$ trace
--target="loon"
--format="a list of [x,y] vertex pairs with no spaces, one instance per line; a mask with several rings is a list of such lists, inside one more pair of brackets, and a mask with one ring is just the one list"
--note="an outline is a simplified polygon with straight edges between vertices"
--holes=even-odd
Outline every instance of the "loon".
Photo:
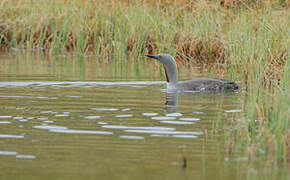
[[163,54],[151,55],[147,54],[146,57],[152,58],[158,60],[163,66],[165,70],[165,72],[167,83],[167,89],[170,90],[177,90],[183,92],[189,91],[198,92],[233,92],[239,89],[239,86],[233,81],[222,79],[207,78],[195,79],[186,81],[178,82],[178,77],[177,79],[178,72],[176,62],[172,56],[168,54]]

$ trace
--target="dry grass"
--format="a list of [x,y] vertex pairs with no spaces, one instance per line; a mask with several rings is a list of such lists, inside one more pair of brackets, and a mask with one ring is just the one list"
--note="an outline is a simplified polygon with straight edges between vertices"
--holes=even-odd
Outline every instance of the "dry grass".
[[193,34],[183,34],[180,36],[177,35],[174,39],[174,41],[176,48],[177,54],[184,55],[185,57],[181,56],[177,56],[182,59],[185,58],[190,60],[194,60],[197,65],[202,66],[206,65],[209,66],[216,63],[225,63],[225,59],[227,52],[222,43],[223,42],[218,42],[217,40],[209,42],[210,41],[203,41],[197,38],[195,38]]

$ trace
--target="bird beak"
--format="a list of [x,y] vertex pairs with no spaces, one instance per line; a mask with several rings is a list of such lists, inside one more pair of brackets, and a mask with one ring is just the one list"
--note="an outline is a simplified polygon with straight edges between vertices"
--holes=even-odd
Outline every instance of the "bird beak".
[[150,55],[148,54],[144,56],[155,59],[158,59],[158,56],[156,55]]

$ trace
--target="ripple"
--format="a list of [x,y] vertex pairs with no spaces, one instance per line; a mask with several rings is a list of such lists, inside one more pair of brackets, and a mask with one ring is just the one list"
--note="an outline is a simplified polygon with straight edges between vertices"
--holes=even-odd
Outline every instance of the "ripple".
[[144,139],[144,137],[140,136],[126,136],[122,135],[124,136],[120,136],[120,138],[129,139]]
[[76,96],[66,95],[66,97],[73,98],[82,98],[82,96]]
[[49,114],[53,112],[54,111],[40,111],[40,114]]
[[102,131],[85,130],[77,130],[61,129],[51,129],[48,131],[53,132],[63,133],[72,134],[96,134],[105,135],[109,135],[113,134],[112,132]]
[[69,129],[67,127],[59,126],[53,126],[45,125],[42,125],[38,126],[33,126],[34,128],[41,129],[46,129],[53,130],[51,129],[56,130],[64,130]]
[[24,138],[24,136],[22,135],[14,135],[4,134],[0,134],[0,138]]
[[123,130],[126,132],[141,133],[157,134],[174,134],[189,135],[201,135],[204,133],[200,132],[194,132],[178,131],[165,131],[149,130]]
[[126,109],[121,109],[121,111],[130,111],[132,109],[128,108],[124,108]]
[[192,122],[191,122],[177,121],[160,121],[161,123],[174,124],[196,124]]
[[177,118],[173,117],[161,116],[160,116],[158,117],[153,117],[150,119],[157,120],[173,120]]
[[46,123],[53,123],[55,121],[47,120],[42,122]]
[[99,119],[101,117],[99,116],[87,116],[84,118],[89,119]]
[[34,159],[37,157],[33,155],[28,155],[18,154],[17,153],[16,158],[30,159]]
[[183,115],[180,113],[168,113],[170,114],[166,114],[166,116],[171,117],[178,117]]
[[143,116],[154,116],[158,115],[158,113],[142,113]]
[[40,97],[36,97],[36,98],[41,99],[49,99],[49,97],[45,97],[41,96]]
[[243,112],[243,110],[239,109],[235,109],[237,110],[226,110],[223,112],[230,113],[236,113]]
[[120,109],[114,108],[92,108],[92,110],[99,111],[117,111]]
[[19,154],[18,152],[14,151],[0,151],[0,155],[12,155],[17,157],[15,158],[21,158],[30,159],[34,159],[37,158],[33,155],[27,155]]
[[146,130],[151,130],[166,131],[174,131],[175,129],[176,128],[166,127],[134,127],[118,125],[106,125],[102,126],[103,128],[116,129],[132,129],[137,130],[135,129]]
[[182,138],[197,138],[197,136],[191,135],[174,135],[171,137]]
[[24,119],[24,117],[13,117],[13,119],[17,120]]
[[[37,96],[39,97],[31,96],[0,96],[0,98],[29,98],[44,99],[49,99],[49,97]],[[15,108],[18,110],[25,109],[23,108]]]
[[17,121],[21,122],[27,122],[29,120],[25,119],[21,119]]
[[0,151],[0,155],[17,155],[18,153],[19,152],[13,151]]
[[129,114],[125,115],[117,115],[114,117],[122,118],[129,117],[133,117],[133,115]]
[[6,121],[0,121],[0,124],[10,124],[12,122]]
[[186,121],[199,121],[201,119],[197,118],[179,118],[179,120]]
[[48,118],[46,117],[41,117],[37,118],[37,120],[48,120]]
[[[0,98],[24,98],[28,96],[26,96],[0,96]],[[1,87],[1,86],[0,85],[0,87]]]
[[97,122],[97,124],[104,125],[109,123],[103,122]]
[[68,117],[70,115],[66,114],[55,114],[55,117]]
[[12,116],[0,116],[0,119],[7,119],[12,118]]
[[192,112],[195,114],[204,114],[204,112]]

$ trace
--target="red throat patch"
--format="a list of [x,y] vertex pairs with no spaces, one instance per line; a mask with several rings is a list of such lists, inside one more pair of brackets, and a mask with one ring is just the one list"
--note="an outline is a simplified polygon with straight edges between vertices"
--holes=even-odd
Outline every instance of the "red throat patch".
[[168,75],[166,69],[167,68],[164,68],[166,77],[166,80],[169,84],[169,80]]

